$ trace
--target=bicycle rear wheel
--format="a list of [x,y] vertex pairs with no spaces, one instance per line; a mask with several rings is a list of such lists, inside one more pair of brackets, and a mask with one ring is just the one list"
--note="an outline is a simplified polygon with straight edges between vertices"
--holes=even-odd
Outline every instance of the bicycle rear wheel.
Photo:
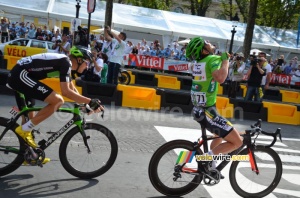
[[[233,188],[236,193],[243,197],[263,197],[269,194],[276,188],[279,183],[281,179],[282,173],[282,163],[280,158],[274,150],[270,148],[266,148],[262,146],[256,146],[253,151],[254,156],[256,161],[259,172],[258,174],[254,171],[252,171],[250,161],[236,161],[232,162],[230,169],[229,176],[230,182]],[[248,155],[248,150],[244,148],[238,155]]]
[[[202,175],[198,173],[198,164],[193,157],[192,163],[185,164],[184,168],[189,168],[195,171],[193,174],[185,173],[177,169],[183,164],[180,159],[177,163],[177,161],[181,152],[186,152],[185,154],[193,150],[193,143],[188,141],[182,140],[177,140],[166,143],[162,146],[155,152],[150,161],[148,172],[150,180],[155,189],[161,193],[168,196],[181,196],[189,193],[195,189],[200,184],[202,179]],[[199,149],[194,153],[198,155],[202,154],[202,151]]]
[[115,161],[117,156],[118,151],[118,147],[116,139],[111,131],[105,127],[101,125],[93,123],[87,123],[85,127],[85,132],[88,138],[88,144],[90,148],[91,152],[89,153],[83,141],[83,138],[77,126],[73,128],[65,135],[60,145],[59,152],[60,161],[65,170],[72,175],[84,179],[88,179],[100,176],[106,172],[111,168]]
[[[8,174],[14,171],[21,166],[24,161],[24,156],[25,146],[23,141],[10,129],[10,130],[6,132],[6,133],[0,141],[0,176],[3,176]],[[6,118],[0,117],[0,136],[4,130],[8,125],[7,122],[10,121]],[[13,131],[17,126],[16,124],[14,127],[13,125]]]

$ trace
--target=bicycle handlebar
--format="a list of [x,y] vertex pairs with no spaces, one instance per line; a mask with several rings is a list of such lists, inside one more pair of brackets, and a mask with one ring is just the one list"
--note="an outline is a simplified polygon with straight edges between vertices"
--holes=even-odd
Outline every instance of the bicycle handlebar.
[[[80,104],[76,103],[75,102],[74,107],[79,107],[80,109],[83,113],[87,113],[87,115],[90,111],[89,109],[88,111],[88,107],[87,109],[86,104]],[[102,112],[101,117],[104,118],[104,110],[100,111]]]
[[261,125],[262,120],[260,118],[255,124],[251,125],[251,129],[249,130],[245,130],[246,134],[250,135],[252,137],[256,135],[258,136],[259,134],[263,134],[268,136],[272,136],[273,138],[273,142],[272,140],[271,144],[264,146],[268,148],[273,146],[277,140],[277,135],[278,135],[281,142],[282,142],[282,137],[280,131],[281,133],[281,128],[277,128],[277,130],[273,133],[267,132],[262,130]]

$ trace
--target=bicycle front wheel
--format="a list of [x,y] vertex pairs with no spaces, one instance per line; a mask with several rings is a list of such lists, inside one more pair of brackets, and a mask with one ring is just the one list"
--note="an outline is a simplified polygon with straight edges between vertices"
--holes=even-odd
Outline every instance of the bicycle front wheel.
[[[14,171],[21,166],[24,161],[24,156],[25,146],[23,141],[10,129],[6,133],[0,141],[0,176],[3,176],[8,174]],[[0,136],[4,130],[8,125],[8,121],[10,121],[6,118],[0,117]],[[18,126],[16,125],[12,126],[13,130]]]
[[[243,197],[263,197],[269,194],[276,188],[279,183],[281,179],[282,173],[282,163],[280,158],[274,150],[270,148],[266,148],[262,146],[256,146],[253,151],[253,153],[259,172],[257,173],[251,169],[251,165],[249,161],[236,161],[232,162],[230,169],[229,176],[230,182],[233,188],[236,193]],[[238,155],[248,155],[248,150],[244,148]]]
[[91,152],[88,152],[87,148],[83,142],[83,138],[80,132],[78,127],[75,127],[70,130],[63,139],[60,145],[59,154],[60,160],[62,165],[65,169],[68,172],[72,175],[84,179],[88,179],[100,176],[106,172],[111,168],[115,161],[117,156],[118,150],[117,140],[116,139],[111,131],[105,127],[101,125],[93,123],[87,123],[84,130],[88,139],[87,139]]
[[[178,156],[188,156],[191,151],[192,153],[194,148],[192,142],[187,141],[183,140],[176,140],[167,143],[162,146],[155,152],[150,161],[148,172],[150,180],[155,189],[161,193],[168,196],[181,196],[189,193],[195,189],[200,183],[202,179],[202,175],[198,172],[198,164],[194,157],[191,161],[191,163],[186,163],[185,165],[186,160],[181,160],[182,158]],[[200,149],[194,153],[198,155],[202,154],[202,152]],[[185,172],[182,170],[184,169],[188,170]]]

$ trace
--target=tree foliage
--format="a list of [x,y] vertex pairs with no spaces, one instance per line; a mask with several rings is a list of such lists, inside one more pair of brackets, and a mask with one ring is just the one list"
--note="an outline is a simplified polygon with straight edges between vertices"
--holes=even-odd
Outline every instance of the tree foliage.
[[[257,16],[255,22],[256,25],[272,27],[276,28],[289,29],[296,29],[298,24],[298,19],[300,15],[300,0],[258,0]],[[230,19],[231,19],[232,15],[238,11],[244,20],[240,22],[248,22],[249,12],[250,0],[235,0],[235,4],[233,0],[222,0],[222,13]]]
[[187,5],[183,6],[187,9],[190,10],[192,15],[203,16],[203,18],[206,14],[206,13],[212,2],[212,0],[181,0],[184,2],[188,2]]
[[130,4],[136,6],[144,7],[149,8],[163,10],[170,10],[170,6],[172,5],[172,0],[123,0],[122,3]]

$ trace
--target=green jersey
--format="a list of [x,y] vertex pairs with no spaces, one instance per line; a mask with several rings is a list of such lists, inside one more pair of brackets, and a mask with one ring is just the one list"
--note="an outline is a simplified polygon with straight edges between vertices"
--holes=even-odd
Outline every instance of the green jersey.
[[210,55],[205,58],[194,64],[192,73],[194,78],[193,79],[192,84],[191,95],[191,99],[194,106],[201,107],[208,107],[213,106],[216,102],[216,98],[218,90],[218,82],[215,81],[212,76],[212,73],[216,70],[220,69],[222,61],[221,62],[221,57],[216,55]]

